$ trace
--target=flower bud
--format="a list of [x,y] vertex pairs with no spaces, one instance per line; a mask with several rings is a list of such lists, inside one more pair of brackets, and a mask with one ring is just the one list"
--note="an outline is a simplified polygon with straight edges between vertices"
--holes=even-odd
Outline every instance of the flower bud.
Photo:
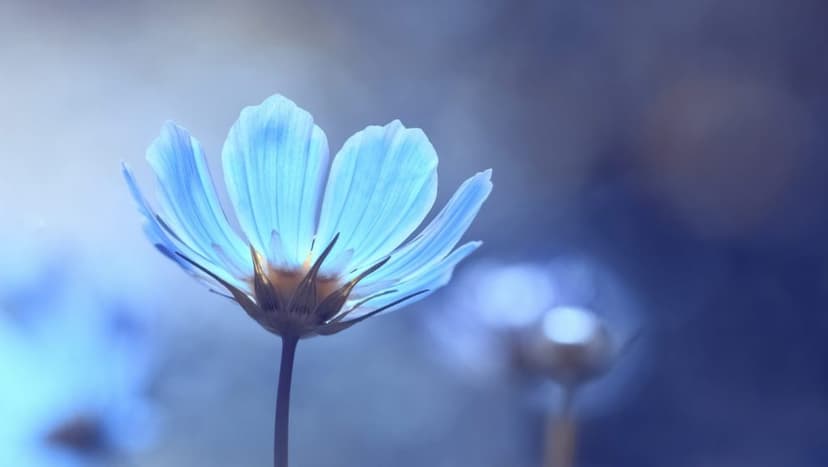
[[559,306],[545,313],[532,331],[527,341],[527,355],[530,364],[540,372],[564,386],[573,387],[589,381],[601,375],[609,369],[617,352],[617,348],[604,321],[596,314],[584,308],[565,306]]

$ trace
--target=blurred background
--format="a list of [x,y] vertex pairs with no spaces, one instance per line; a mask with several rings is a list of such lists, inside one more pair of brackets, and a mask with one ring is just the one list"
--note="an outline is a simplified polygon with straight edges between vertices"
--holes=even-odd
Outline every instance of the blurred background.
[[[167,118],[182,124],[201,140],[218,179],[221,143],[242,108],[281,92],[311,112],[335,149],[355,130],[396,119],[425,130],[440,154],[440,207],[465,177],[492,166],[496,188],[468,235],[486,245],[459,269],[455,283],[414,307],[364,323],[333,338],[308,340],[299,346],[292,413],[291,456],[297,466],[442,466],[519,467],[540,465],[545,413],[554,409],[554,390],[511,371],[489,371],[509,362],[491,340],[466,337],[478,327],[476,309],[496,300],[506,314],[535,312],[561,299],[527,299],[539,290],[508,274],[492,283],[500,296],[482,299],[474,271],[489,267],[550,267],[573,257],[607,293],[594,305],[627,328],[641,330],[636,346],[579,406],[578,466],[819,467],[828,465],[828,168],[828,4],[821,0],[710,0],[625,2],[473,0],[412,2],[309,0],[304,1],[0,0],[0,262],[0,466],[269,466],[279,344],[233,304],[207,292],[155,251],[142,235],[140,220],[119,172],[120,160],[130,163],[145,188],[155,183],[143,153]],[[548,274],[561,298],[584,283],[566,269]]]

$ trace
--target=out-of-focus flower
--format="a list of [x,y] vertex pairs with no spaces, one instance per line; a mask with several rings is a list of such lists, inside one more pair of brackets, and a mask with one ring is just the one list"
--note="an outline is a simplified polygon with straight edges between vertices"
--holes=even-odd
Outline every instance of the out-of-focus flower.
[[407,129],[397,120],[383,127],[370,126],[350,137],[330,164],[327,138],[308,113],[278,94],[255,106],[244,109],[225,142],[222,155],[226,186],[245,238],[234,232],[222,210],[199,143],[184,129],[170,122],[164,126],[160,137],[149,148],[147,157],[159,181],[163,214],[156,214],[140,192],[130,170],[124,167],[125,178],[146,221],[145,231],[157,248],[187,271],[235,301],[260,325],[281,337],[283,346],[277,405],[276,466],[287,466],[287,413],[294,353],[299,338],[337,333],[369,317],[421,299],[448,282],[456,265],[480,245],[478,241],[456,246],[491,191],[490,171],[482,172],[465,181],[440,213],[412,241],[402,243],[417,229],[431,209],[437,195],[437,153],[420,129]]
[[592,409],[607,402],[619,389],[618,379],[610,384],[586,385],[607,372],[619,359],[638,326],[631,318],[631,298],[610,273],[587,258],[560,258],[547,264],[482,262],[473,265],[459,276],[457,292],[449,294],[432,320],[427,322],[442,350],[441,355],[446,355],[468,374],[487,379],[513,379],[521,383],[519,389],[533,402],[546,408],[557,404],[558,410],[548,411],[549,424],[544,465],[559,467],[574,466],[576,438],[573,404],[575,394]]
[[294,338],[335,333],[381,311],[388,311],[422,298],[447,283],[455,266],[481,244],[473,241],[454,249],[491,190],[490,170],[466,180],[437,217],[409,242],[400,246],[422,222],[436,199],[438,154],[420,129],[407,129],[397,120],[383,127],[371,125],[348,139],[329,167],[328,143],[324,133],[309,114],[278,94],[257,106],[245,108],[226,140],[222,155],[227,188],[245,238],[236,235],[223,213],[199,143],[184,129],[169,122],[147,153],[159,181],[163,215],[156,214],[140,193],[129,169],[125,169],[126,179],[147,221],[146,230],[152,242],[180,266],[220,290],[225,290],[259,323],[273,333]]
[[591,311],[583,308],[570,306],[558,306],[546,312],[525,345],[528,360],[533,367],[559,384],[569,388],[574,388],[592,380],[607,371],[622,348],[612,338],[606,323],[597,315]]
[[466,374],[476,378],[496,378],[517,375],[522,380],[538,380],[551,377],[558,383],[581,383],[601,374],[609,367],[628,340],[635,336],[641,324],[635,322],[633,299],[613,275],[596,263],[586,258],[565,257],[546,263],[504,263],[486,260],[473,264],[456,278],[457,286],[445,296],[440,306],[427,316],[426,324],[443,355]]
[[151,365],[148,336],[139,316],[123,299],[100,293],[93,277],[68,268],[69,261],[62,261],[62,255],[40,255],[32,251],[23,254],[14,251],[4,255],[4,267],[0,275],[0,421],[0,465],[20,467],[49,467],[97,465],[118,456],[146,446],[152,439],[155,428],[155,418],[146,394]]

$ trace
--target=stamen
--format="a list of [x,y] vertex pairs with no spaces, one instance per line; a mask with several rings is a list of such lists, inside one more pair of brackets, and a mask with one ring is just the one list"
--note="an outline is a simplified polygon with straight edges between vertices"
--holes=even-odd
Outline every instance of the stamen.
[[316,239],[315,236],[312,240],[310,248],[306,257],[303,262],[303,269],[308,269],[311,267],[313,250],[316,243]]

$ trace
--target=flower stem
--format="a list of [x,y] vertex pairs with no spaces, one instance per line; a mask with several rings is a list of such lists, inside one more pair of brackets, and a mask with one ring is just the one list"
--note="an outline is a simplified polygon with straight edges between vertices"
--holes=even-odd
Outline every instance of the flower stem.
[[576,433],[575,421],[572,407],[575,389],[572,387],[563,387],[561,410],[559,413],[550,415],[547,438],[545,467],[574,467],[575,463]]
[[288,467],[288,445],[289,417],[291,384],[296,348],[298,343],[298,339],[291,337],[282,337],[282,348],[276,407],[274,439],[274,467]]

